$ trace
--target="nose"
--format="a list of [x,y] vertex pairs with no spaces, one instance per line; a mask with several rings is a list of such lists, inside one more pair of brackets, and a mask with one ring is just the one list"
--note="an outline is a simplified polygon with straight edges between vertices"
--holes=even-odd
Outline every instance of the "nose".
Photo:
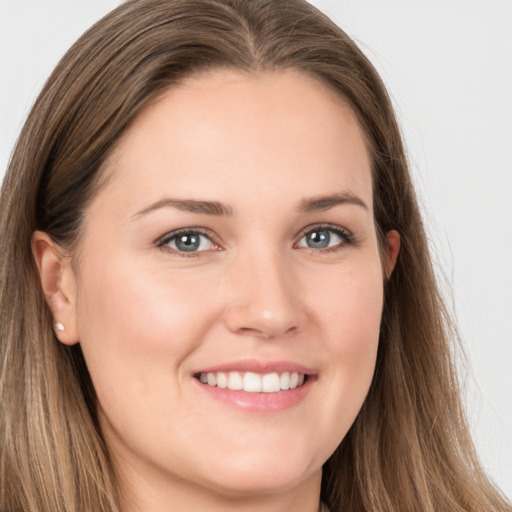
[[299,290],[299,286],[290,269],[276,254],[271,257],[260,257],[253,254],[246,258],[241,257],[230,273],[230,299],[225,312],[225,323],[230,331],[240,334],[267,339],[276,338],[293,333],[301,329],[305,321],[306,315],[302,296]]

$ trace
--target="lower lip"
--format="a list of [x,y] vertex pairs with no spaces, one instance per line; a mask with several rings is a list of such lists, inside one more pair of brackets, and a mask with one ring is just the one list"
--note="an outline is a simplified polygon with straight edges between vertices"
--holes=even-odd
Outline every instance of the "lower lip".
[[305,398],[312,386],[315,380],[309,375],[304,384],[294,389],[278,391],[273,393],[255,392],[248,392],[231,390],[227,388],[219,388],[205,384],[194,378],[198,386],[211,397],[234,408],[249,412],[267,412],[269,413],[282,411],[292,407],[300,403]]

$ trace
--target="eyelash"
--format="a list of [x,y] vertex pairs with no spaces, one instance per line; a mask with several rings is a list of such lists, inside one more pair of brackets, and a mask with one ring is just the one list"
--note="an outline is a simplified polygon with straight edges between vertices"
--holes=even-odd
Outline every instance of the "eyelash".
[[[321,248],[317,249],[313,248],[303,247],[303,249],[309,249],[311,253],[329,253],[338,251],[342,249],[346,246],[356,246],[358,241],[354,234],[339,226],[328,224],[318,224],[305,227],[296,237],[297,241],[294,243],[294,247],[307,235],[315,231],[327,231],[333,233],[342,239],[342,243],[332,247]],[[161,249],[166,252],[177,255],[180,257],[200,257],[203,251],[192,251],[188,253],[184,251],[180,251],[166,246],[183,234],[190,235],[200,235],[209,239],[212,244],[221,247],[220,243],[210,230],[194,227],[192,228],[184,228],[168,233],[156,240],[155,244]]]
[[294,247],[306,235],[315,231],[327,231],[335,234],[342,239],[341,243],[332,247],[328,247],[320,249],[317,249],[304,247],[304,249],[308,249],[313,253],[330,253],[339,251],[348,246],[355,246],[358,244],[358,240],[353,233],[339,226],[330,224],[316,224],[305,227],[300,233],[297,238],[298,242],[294,243]]
[[184,251],[180,251],[166,246],[181,235],[200,235],[209,239],[211,243],[220,247],[221,245],[214,235],[210,231],[200,228],[192,227],[194,228],[184,228],[168,233],[162,237],[161,237],[155,242],[157,246],[164,251],[182,257],[199,257],[203,251],[195,251],[188,253]]

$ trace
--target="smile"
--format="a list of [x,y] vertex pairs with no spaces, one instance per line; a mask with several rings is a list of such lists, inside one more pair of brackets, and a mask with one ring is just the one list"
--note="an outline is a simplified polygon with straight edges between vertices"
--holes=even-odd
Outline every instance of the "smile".
[[236,391],[242,391],[252,393],[276,393],[281,391],[292,390],[303,385],[305,381],[306,377],[304,373],[284,371],[261,374],[249,371],[245,372],[232,371],[228,372],[222,372],[201,372],[198,377],[201,382],[209,386]]
[[264,361],[252,359],[245,359],[226,363],[205,368],[198,368],[192,375],[193,379],[200,391],[202,396],[206,396],[238,410],[255,413],[276,413],[296,406],[303,402],[318,380],[318,373],[316,369],[307,367],[292,361]]

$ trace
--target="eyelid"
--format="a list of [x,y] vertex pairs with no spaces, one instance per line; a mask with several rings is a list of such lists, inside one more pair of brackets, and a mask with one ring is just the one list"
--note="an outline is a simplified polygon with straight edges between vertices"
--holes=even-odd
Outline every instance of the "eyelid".
[[[176,250],[166,246],[169,242],[177,237],[181,234],[198,234],[207,237],[210,241],[221,249],[224,247],[216,234],[210,230],[202,227],[193,226],[181,228],[171,231],[157,238],[153,243],[158,247],[171,253],[186,257],[198,257],[200,253],[208,251],[195,251],[188,253]],[[339,235],[344,239],[346,244],[353,245],[357,244],[358,240],[352,232],[346,228],[336,224],[326,223],[313,223],[301,229],[295,237],[294,247],[305,235],[312,231],[322,229],[329,230]],[[324,251],[333,248],[326,248],[324,249],[315,249],[315,251]]]
[[200,227],[187,227],[185,228],[180,228],[169,232],[157,238],[154,242],[155,245],[160,248],[179,255],[187,257],[194,256],[198,256],[202,252],[207,252],[205,251],[196,251],[188,253],[177,251],[165,245],[181,234],[198,234],[206,237],[214,244],[220,248],[222,248],[222,244],[216,235],[208,229]]
[[320,229],[330,230],[338,234],[347,240],[347,242],[356,243],[357,240],[353,232],[343,227],[336,224],[324,223],[314,223],[316,224],[311,224],[303,228],[299,232],[295,237],[297,241],[299,240],[307,234],[312,231]]
[[[311,254],[320,256],[321,255],[336,254],[340,251],[343,251],[350,248],[355,248],[359,246],[359,239],[355,236],[353,232],[341,226],[327,223],[311,224],[302,229],[293,245],[293,249],[301,251],[307,251]],[[300,245],[301,240],[309,233],[321,230],[329,231],[335,234],[340,240],[337,244],[319,248],[311,247],[304,245]]]

